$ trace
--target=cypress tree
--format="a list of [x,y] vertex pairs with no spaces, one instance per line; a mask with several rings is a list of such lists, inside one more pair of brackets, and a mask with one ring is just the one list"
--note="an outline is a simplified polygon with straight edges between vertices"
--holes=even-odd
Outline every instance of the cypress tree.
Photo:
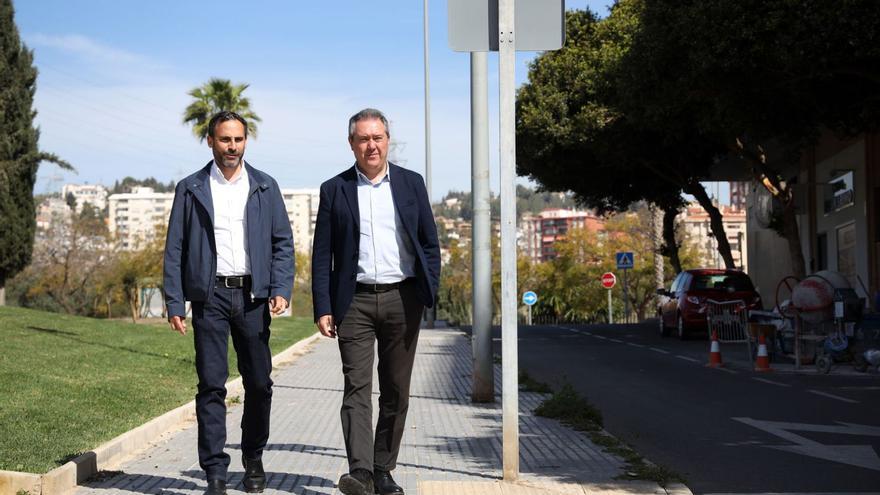
[[33,52],[22,44],[14,19],[14,11],[11,0],[0,0],[0,304],[5,303],[3,291],[7,281],[30,263],[35,232],[35,206],[33,198],[33,189],[39,164],[43,161],[50,161],[66,169],[73,169],[70,165],[53,154],[40,152],[38,145],[39,131],[33,124],[36,113],[32,107],[36,86],[37,71],[33,64]]

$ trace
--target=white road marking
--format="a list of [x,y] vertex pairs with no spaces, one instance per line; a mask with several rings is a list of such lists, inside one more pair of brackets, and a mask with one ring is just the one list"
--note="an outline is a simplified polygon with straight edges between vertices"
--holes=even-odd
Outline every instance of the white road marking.
[[762,378],[754,377],[753,376],[753,380],[773,385],[785,387],[790,387],[791,385],[785,383],[779,382],[774,381]]
[[724,367],[717,367],[713,369],[731,374],[738,374],[738,372]]
[[628,342],[627,345],[634,347],[641,348],[645,348],[646,346],[639,344]]
[[661,353],[664,354],[670,354],[670,352],[666,350],[658,348],[653,347],[649,348],[649,349],[655,352]]
[[623,344],[624,342],[621,340],[611,338],[607,339],[612,342]]
[[860,390],[869,391],[880,390],[880,386],[843,386],[845,387],[840,387],[841,389],[850,390]]
[[598,335],[594,335],[595,338],[603,340],[609,340],[606,337]]
[[697,359],[691,357],[680,355],[675,355],[676,358],[692,362],[698,363],[701,362]]
[[880,427],[847,423],[841,423],[837,425],[826,425],[765,421],[742,417],[734,417],[733,420],[746,424],[788,441],[796,445],[766,446],[774,449],[865,468],[880,472],[880,459],[872,445],[826,445],[791,432],[802,431],[869,436],[880,436]]
[[848,403],[857,404],[861,402],[854,400],[824,392],[816,390],[808,390],[808,392],[821,396],[829,398]]
[[880,492],[765,492],[763,493],[708,493],[704,495],[880,495]]

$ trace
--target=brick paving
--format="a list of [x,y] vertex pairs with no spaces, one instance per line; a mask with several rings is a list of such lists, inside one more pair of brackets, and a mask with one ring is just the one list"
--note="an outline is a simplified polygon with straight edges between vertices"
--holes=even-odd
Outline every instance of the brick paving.
[[[468,336],[454,329],[422,330],[412,383],[410,409],[395,477],[409,495],[417,494],[419,481],[490,482],[501,478],[501,436],[500,367],[496,367],[496,404],[474,404],[470,403],[471,351]],[[337,342],[320,338],[309,352],[284,369],[276,370],[270,442],[263,457],[268,477],[268,494],[291,493],[301,495],[336,494],[335,482],[348,470],[339,418],[343,384]],[[520,470],[522,479],[537,482],[604,483],[621,474],[624,464],[620,459],[601,450],[585,436],[548,419],[534,416],[532,412],[544,396],[520,391]],[[193,422],[169,433],[119,467],[121,473],[90,481],[77,489],[77,495],[146,494],[201,494],[205,487],[204,475],[196,462],[196,426]],[[241,490],[240,429],[241,405],[229,408],[227,451],[232,457],[228,482],[231,494]],[[374,401],[378,398],[377,381],[374,376]]]

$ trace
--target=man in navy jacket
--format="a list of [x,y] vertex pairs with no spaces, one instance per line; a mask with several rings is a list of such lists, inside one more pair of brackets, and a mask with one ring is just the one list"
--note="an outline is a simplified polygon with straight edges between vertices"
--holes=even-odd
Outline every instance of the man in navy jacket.
[[[439,282],[440,256],[437,233],[427,192],[421,176],[387,161],[389,134],[387,118],[377,109],[365,109],[351,117],[349,124],[349,143],[356,159],[354,166],[322,184],[312,252],[312,284],[314,315],[319,331],[327,337],[338,337],[345,383],[341,417],[350,472],[341,477],[338,487],[346,495],[379,494],[402,494],[403,490],[394,481],[390,473],[395,467],[408,407],[410,381],[423,308],[433,306]],[[371,401],[374,345],[378,340],[379,418],[373,437]]]
[[225,384],[228,377],[227,353],[228,339],[231,332],[245,391],[241,446],[244,471],[243,485],[247,492],[261,492],[266,484],[261,456],[268,439],[272,388],[269,340],[270,313],[280,314],[288,307],[294,278],[294,246],[288,217],[279,188],[274,179],[243,161],[247,135],[247,123],[240,115],[223,110],[209,121],[208,143],[215,159],[177,185],[168,228],[164,260],[164,290],[168,317],[171,328],[185,335],[185,300],[191,301],[192,307],[197,374],[199,379],[196,403],[199,460],[208,482],[207,495],[226,494],[226,478],[230,457],[224,451],[226,436]]

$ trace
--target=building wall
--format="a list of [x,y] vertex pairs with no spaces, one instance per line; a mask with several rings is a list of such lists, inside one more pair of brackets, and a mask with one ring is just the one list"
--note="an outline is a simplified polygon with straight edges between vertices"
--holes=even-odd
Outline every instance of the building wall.
[[281,191],[293,233],[295,251],[304,253],[311,253],[315,226],[320,198],[318,189],[282,189]]
[[[857,293],[871,302],[877,285],[876,280],[870,277],[872,263],[877,264],[872,258],[869,223],[870,185],[877,179],[868,162],[870,156],[865,137],[843,142],[827,134],[817,146],[803,154],[799,171],[789,173],[796,176],[799,186],[795,189],[799,229],[807,274],[823,269],[847,272],[850,283]],[[766,305],[776,304],[776,289],[782,279],[793,274],[792,264],[787,241],[769,229],[762,228],[755,219],[757,198],[761,186],[751,185],[749,191],[749,249],[752,268],[749,274],[761,289]],[[835,195],[832,185],[846,175],[847,186],[837,193],[843,193],[851,185],[851,203],[827,208],[825,200]],[[838,240],[845,232],[849,237],[849,258],[845,248]],[[779,293],[781,297],[788,298],[789,294],[786,288]],[[848,259],[852,261],[846,267],[840,262]]]
[[[816,252],[812,254],[814,270],[823,268],[819,262],[824,260],[826,269],[838,271],[847,276],[852,287],[862,296],[867,296],[861,286],[860,280],[867,285],[869,271],[868,264],[868,234],[866,212],[867,198],[865,168],[865,141],[860,140],[832,156],[816,163],[815,168],[816,183],[815,187],[816,201],[815,221],[816,235]],[[826,200],[835,194],[829,182],[834,183],[846,182],[848,190],[852,192],[852,204],[846,205],[838,209],[826,206]],[[818,259],[821,252],[826,253],[825,260]],[[849,248],[845,247],[844,239],[849,238]],[[837,192],[838,196],[847,194],[845,190]]]
[[167,225],[175,193],[157,193],[150,187],[137,187],[130,193],[115,194],[108,197],[109,210],[108,225],[110,232],[114,234],[123,249],[134,249],[141,245],[154,239],[157,226]]
[[65,184],[62,188],[62,199],[66,199],[68,193],[72,194],[76,199],[76,211],[80,212],[87,201],[89,203],[98,210],[103,210],[107,205],[108,190],[102,185],[86,184]]
[[[749,275],[762,297],[766,309],[771,309],[776,303],[776,287],[783,278],[792,274],[791,260],[787,241],[771,229],[762,227],[757,220],[757,208],[758,188],[764,188],[760,185],[750,184],[747,196],[747,247],[749,263]],[[807,222],[801,220],[800,224],[802,233]],[[787,292],[783,297],[788,298]]]

